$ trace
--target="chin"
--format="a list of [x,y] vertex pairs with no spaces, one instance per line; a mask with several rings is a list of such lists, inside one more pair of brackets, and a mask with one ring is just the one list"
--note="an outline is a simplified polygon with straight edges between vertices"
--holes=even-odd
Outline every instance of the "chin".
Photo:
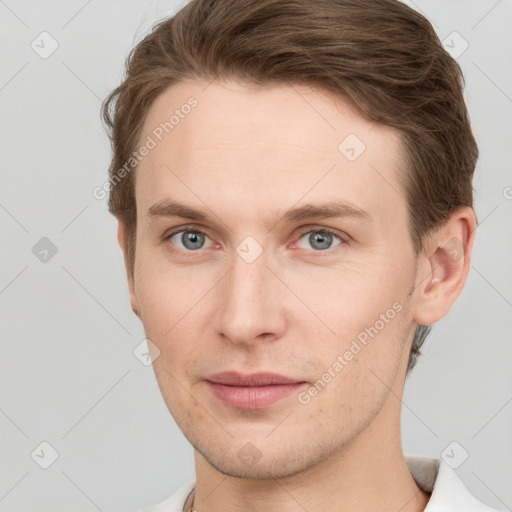
[[279,479],[293,476],[306,471],[329,457],[334,447],[329,443],[325,444],[313,442],[309,445],[302,445],[281,443],[275,444],[263,441],[264,440],[244,443],[234,439],[227,441],[228,445],[212,440],[188,438],[196,450],[211,466],[224,475],[236,478],[253,479]]
[[242,462],[236,457],[226,458],[213,457],[209,454],[200,452],[210,465],[224,475],[235,478],[254,479],[279,479],[289,477],[301,473],[310,466],[304,461],[292,460],[288,459],[286,462],[279,457],[274,456],[272,460],[263,461],[263,458],[252,465],[248,465]]

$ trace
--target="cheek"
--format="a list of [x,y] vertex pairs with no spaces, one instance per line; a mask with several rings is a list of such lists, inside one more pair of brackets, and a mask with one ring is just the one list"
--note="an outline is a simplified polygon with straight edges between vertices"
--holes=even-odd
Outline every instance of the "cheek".
[[380,331],[365,327],[360,329],[359,325],[367,325],[363,318],[358,319],[359,326],[354,319],[348,319],[346,323],[338,322],[339,330],[338,335],[325,343],[316,354],[316,364],[317,370],[316,379],[299,399],[300,404],[304,404],[304,413],[321,419],[326,430],[330,424],[335,431],[334,436],[344,438],[358,432],[373,420],[390,397],[390,390],[394,389],[398,371],[404,354],[403,338],[404,334],[403,323],[400,312],[383,327],[377,323],[377,328],[382,327]]
[[173,337],[175,332],[192,317],[196,316],[203,301],[215,283],[214,277],[208,269],[196,267],[186,267],[172,266],[161,257],[156,258],[143,255],[137,262],[136,273],[135,291],[144,326],[157,339],[167,340]]
[[[366,268],[345,265],[342,269],[328,269],[322,268],[310,269],[307,275],[299,272],[289,275],[290,282],[295,281],[295,291],[319,319],[310,329],[302,347],[304,353],[316,360],[317,377],[320,381],[319,387],[326,383],[330,391],[324,394],[326,400],[331,400],[335,403],[349,405],[358,401],[379,400],[379,395],[388,393],[387,386],[391,387],[402,358],[408,331],[404,328],[410,321],[407,311],[407,284],[404,279],[395,279],[394,275],[384,270],[384,266],[373,265]],[[311,328],[321,334],[321,343],[316,345],[312,355],[311,338],[319,339],[311,332]],[[295,316],[300,325],[300,317]]]
[[188,387],[189,378],[188,371],[193,367],[200,351],[200,341],[202,332],[199,326],[202,302],[208,290],[206,284],[200,285],[201,279],[191,279],[190,272],[168,269],[164,271],[163,267],[149,264],[142,266],[143,260],[139,268],[139,278],[136,289],[143,324],[146,336],[159,348],[160,354],[153,362],[153,367],[158,384],[168,408],[173,416],[187,414],[194,410],[194,402],[184,389]]
[[[407,287],[403,277],[404,265],[401,279],[397,279],[391,265],[378,262],[368,258],[366,262],[345,260],[338,265],[328,266],[305,266],[287,267],[283,280],[291,285],[294,292],[319,320],[318,326],[327,336],[331,335],[342,343],[354,338],[361,333],[363,339],[367,328],[374,334],[376,328],[378,332],[390,331],[390,325],[395,324],[404,305]],[[302,310],[298,304],[297,310]]]

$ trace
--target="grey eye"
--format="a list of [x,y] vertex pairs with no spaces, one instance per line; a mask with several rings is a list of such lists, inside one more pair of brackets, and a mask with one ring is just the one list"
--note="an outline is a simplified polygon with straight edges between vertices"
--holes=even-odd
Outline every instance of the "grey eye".
[[171,238],[172,243],[183,249],[194,251],[200,249],[205,245],[206,235],[198,231],[185,230],[174,234]]
[[[333,243],[333,239],[338,239],[339,243],[334,245],[338,245],[342,241],[335,235],[326,231],[314,231],[305,234],[299,241],[298,244],[301,248],[305,248],[307,249],[312,248],[319,251],[325,250],[331,248]],[[310,244],[310,247],[305,247],[300,244],[306,238],[306,243]]]

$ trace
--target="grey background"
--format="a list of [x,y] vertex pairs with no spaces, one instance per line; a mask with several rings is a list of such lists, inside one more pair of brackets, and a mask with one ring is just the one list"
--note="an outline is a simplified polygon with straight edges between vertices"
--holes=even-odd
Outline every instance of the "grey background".
[[[121,79],[125,55],[156,21],[180,7],[177,2],[103,0],[33,1],[0,1],[0,53],[1,160],[0,221],[2,241],[0,268],[1,381],[0,438],[0,511],[133,510],[165,498],[193,476],[193,452],[166,409],[152,371],[132,353],[145,337],[142,326],[130,309],[121,252],[117,244],[115,220],[106,212],[106,201],[93,198],[92,190],[106,181],[110,147],[99,118],[100,102]],[[408,3],[429,17],[442,41],[457,31],[470,46],[458,59],[465,73],[467,101],[481,153],[475,178],[476,212],[480,222],[470,275],[465,289],[450,315],[435,326],[418,364],[408,380],[403,401],[403,444],[405,453],[438,457],[452,441],[456,459],[470,454],[456,472],[475,496],[499,509],[512,509],[512,378],[510,370],[512,351],[512,247],[510,227],[512,211],[511,130],[512,102],[512,1],[418,1]],[[45,30],[60,46],[45,60],[30,45]],[[40,462],[52,454],[38,445],[45,440],[58,452],[58,459],[47,469],[42,469],[30,455],[35,449]],[[35,256],[46,247],[45,236],[57,247],[57,254],[47,253],[45,263]],[[463,43],[459,38],[452,45],[460,50]]]

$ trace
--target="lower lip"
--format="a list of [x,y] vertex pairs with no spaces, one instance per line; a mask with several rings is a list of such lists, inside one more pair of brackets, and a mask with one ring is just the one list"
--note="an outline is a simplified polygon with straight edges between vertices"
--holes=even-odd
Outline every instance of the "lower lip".
[[307,383],[303,382],[290,384],[259,386],[250,387],[246,386],[234,386],[215,383],[206,380],[208,386],[215,396],[227,405],[237,408],[249,410],[263,409],[272,405],[281,399],[288,396],[293,393],[298,391],[300,387],[304,386]]

